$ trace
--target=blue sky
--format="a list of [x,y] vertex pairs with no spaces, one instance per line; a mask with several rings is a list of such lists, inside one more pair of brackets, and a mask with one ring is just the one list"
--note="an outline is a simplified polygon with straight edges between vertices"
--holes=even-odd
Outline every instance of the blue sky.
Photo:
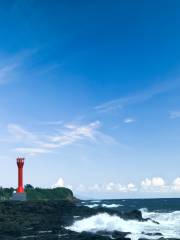
[[16,156],[26,156],[25,173],[25,183],[30,183],[35,186],[47,187],[64,185],[72,188],[77,195],[94,198],[99,197],[103,198],[175,196],[180,195],[180,88],[180,43],[180,2],[175,0],[141,1],[94,1],[53,1],[41,0],[35,1],[11,0],[0,2],[0,26],[1,32],[0,45],[0,161],[2,165],[0,172],[0,186],[16,186],[17,170],[15,164]]

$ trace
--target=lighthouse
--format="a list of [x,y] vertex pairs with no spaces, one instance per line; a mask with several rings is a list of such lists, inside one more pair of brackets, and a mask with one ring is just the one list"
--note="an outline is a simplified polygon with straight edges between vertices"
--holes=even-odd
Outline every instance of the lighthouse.
[[18,173],[18,184],[17,193],[24,193],[23,180],[23,172],[24,160],[26,159],[22,158],[17,158]]
[[25,159],[26,158],[22,158],[18,157],[16,160],[16,162],[18,169],[18,187],[16,192],[14,194],[13,192],[12,200],[19,201],[26,201],[26,194],[24,190],[23,181],[23,170]]

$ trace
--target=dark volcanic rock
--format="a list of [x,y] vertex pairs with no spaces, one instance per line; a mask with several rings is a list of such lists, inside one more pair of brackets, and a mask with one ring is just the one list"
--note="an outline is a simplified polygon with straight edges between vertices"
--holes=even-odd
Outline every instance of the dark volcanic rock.
[[164,236],[160,233],[148,233],[142,232],[142,234],[149,236]]
[[[64,228],[64,226],[68,226],[73,224],[74,220],[74,216],[79,216],[78,220],[84,218],[100,213],[107,213],[111,215],[117,215],[127,220],[132,219],[140,221],[144,221],[140,211],[135,211],[128,213],[118,213],[110,209],[105,208],[91,209],[87,207],[83,206],[78,206],[74,203],[70,201],[42,201],[30,202],[32,201],[22,202],[7,201],[5,202],[0,202],[0,239],[2,240],[6,239],[7,240],[23,239],[26,235],[26,240],[34,239],[36,240],[40,239],[46,240],[50,239],[77,240],[86,240],[90,239],[99,240],[111,240],[110,236],[107,234],[98,233],[94,234],[85,232],[79,233],[73,232]],[[114,232],[112,237],[115,239],[124,239],[128,233]]]
[[[124,238],[129,234],[131,233],[129,232],[123,232],[115,231],[112,233],[112,237],[116,239],[123,238]],[[126,237],[126,239],[127,239],[127,238]]]
[[120,216],[123,217],[124,219],[131,220],[145,221],[145,219],[143,219],[141,211],[137,210],[135,210],[131,212],[125,213],[122,215]]

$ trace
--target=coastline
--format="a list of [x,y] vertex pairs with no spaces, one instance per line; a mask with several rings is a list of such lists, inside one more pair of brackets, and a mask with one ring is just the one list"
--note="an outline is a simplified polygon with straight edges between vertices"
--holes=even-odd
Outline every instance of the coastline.
[[[134,224],[145,226],[149,224],[159,227],[160,223],[148,217],[144,217],[141,210],[136,209],[129,211],[121,210],[123,206],[121,205],[117,206],[113,205],[111,201],[105,203],[102,201],[100,205],[92,208],[84,205],[88,202],[75,201],[62,200],[54,201],[45,201],[28,201],[24,202],[14,201],[0,201],[0,239],[5,240],[18,240],[23,239],[30,240],[48,240],[52,239],[71,240],[106,240],[115,239],[120,240],[141,239],[143,238],[132,238],[132,230],[130,226]],[[170,239],[172,240],[176,238],[167,238],[157,231],[152,234],[150,232],[145,234],[144,239]],[[114,228],[118,223],[119,225],[127,224],[128,231],[122,231]],[[92,223],[96,225],[97,231],[93,231],[93,227]],[[102,221],[106,221],[106,225],[102,226],[105,222]],[[91,205],[95,204],[92,200]],[[89,226],[89,232],[87,230]]]

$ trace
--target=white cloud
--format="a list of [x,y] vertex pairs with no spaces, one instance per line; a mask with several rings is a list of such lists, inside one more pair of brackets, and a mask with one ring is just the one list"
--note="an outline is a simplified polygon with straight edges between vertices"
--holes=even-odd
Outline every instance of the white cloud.
[[135,185],[136,184],[131,183],[130,182],[127,186],[128,191],[137,191],[137,189]]
[[20,78],[21,75],[22,77],[23,72],[23,68],[25,60],[30,58],[33,54],[37,52],[37,49],[28,49],[30,50],[25,50],[14,55],[10,56],[2,56],[4,57],[0,59],[0,84],[4,84]]
[[26,130],[22,127],[16,124],[11,123],[13,124],[8,124],[7,128],[9,133],[17,140],[22,141],[20,140],[26,141],[24,140],[33,141],[36,139],[37,139],[35,135],[30,132]]
[[94,140],[96,139],[96,134],[97,134],[96,130],[100,127],[100,122],[98,121],[94,122],[93,122],[87,125],[80,126],[72,125],[65,125],[65,129],[63,134],[59,134],[54,136],[49,137],[49,140],[54,143],[58,144],[60,146],[69,145],[67,144],[72,144],[73,142],[85,139]]
[[152,185],[155,186],[160,187],[165,186],[165,182],[163,178],[159,177],[155,177],[153,178],[152,179]]
[[160,187],[165,186],[165,182],[163,178],[159,177],[152,177],[154,178],[150,179],[147,178],[141,182],[141,186],[144,187],[149,187],[151,186],[156,187]]
[[141,186],[143,187],[147,187],[151,186],[151,182],[152,183],[150,179],[147,178],[141,182]]
[[[115,141],[109,136],[99,131],[101,125],[99,121],[95,121],[85,125],[66,124],[59,129],[59,132],[53,135],[47,135],[39,133],[34,133],[29,131],[25,129],[21,126],[13,123],[7,125],[7,129],[10,135],[10,140],[22,146],[17,146],[14,150],[19,153],[22,153],[30,155],[34,155],[42,153],[47,153],[64,146],[71,145],[77,142],[88,141],[95,142],[114,143]],[[50,131],[53,132],[53,130]]]
[[71,185],[66,185],[63,178],[61,177],[60,177],[55,184],[52,185],[51,188],[55,188],[62,187],[69,188],[67,189],[73,190],[73,186]]
[[180,177],[176,178],[173,182],[172,186],[172,190],[177,191],[179,192],[180,190]]
[[109,183],[102,188],[101,191],[106,192],[128,192],[137,191],[137,189],[135,185],[136,184],[130,183],[126,185],[122,185],[119,183],[109,182],[111,183]]
[[125,120],[124,118],[124,123],[128,124],[131,123],[135,122],[135,119],[133,118],[126,118]]
[[169,116],[171,119],[180,118],[180,111],[171,111],[173,112],[169,112]]
[[162,178],[158,177],[155,177],[151,179],[146,178],[143,182],[142,180],[142,186],[149,186],[147,187],[152,186],[156,186],[154,187],[159,186],[164,186],[165,184],[164,180]]
[[25,147],[17,147],[19,148],[15,148],[14,151],[18,154],[26,154],[30,156],[34,156],[38,154],[48,153],[49,151],[46,149],[41,148]]
[[98,184],[96,183],[91,186],[86,186],[82,184],[81,184],[77,187],[75,189],[76,192],[92,192],[105,193],[109,193],[128,192],[132,192],[137,191],[137,189],[135,185],[136,184],[130,183],[126,185],[122,185],[119,183],[110,182],[106,184]]
[[151,192],[159,192],[170,193],[180,192],[180,177],[177,177],[172,183],[166,184],[165,180],[163,178],[159,177],[155,177],[151,179],[149,179],[147,178],[141,182],[141,190]]
[[109,191],[113,191],[115,187],[115,183],[113,182],[111,182],[107,184],[105,188],[105,190]]
[[64,182],[63,178],[59,178],[57,182],[53,185],[52,184],[52,188],[64,187]]
[[119,192],[127,192],[127,187],[122,185],[119,183],[117,184],[116,185],[116,191]]
[[161,84],[153,86],[150,88],[145,90],[138,93],[133,94],[128,96],[122,97],[106,102],[95,107],[94,109],[99,112],[103,113],[114,111],[120,109],[127,106],[139,103],[144,102],[152,98],[157,95],[167,92],[168,92],[179,87],[180,87],[179,79],[177,79],[173,81],[167,81]]
[[152,177],[154,178],[150,179],[147,178],[141,182],[142,191],[143,190],[151,192],[164,192],[169,191],[169,186],[167,186],[164,179],[160,177]]
[[88,186],[83,184],[80,184],[76,187],[70,186],[70,190],[72,187],[75,192],[96,193],[103,193],[107,194],[122,193],[144,192],[153,193],[173,193],[180,192],[180,177],[177,177],[172,183],[168,184],[166,184],[165,180],[161,177],[155,177],[151,178],[146,178],[138,185],[132,182],[123,185],[119,183],[116,183],[112,181],[108,183],[104,184],[100,184],[96,183],[92,185]]

